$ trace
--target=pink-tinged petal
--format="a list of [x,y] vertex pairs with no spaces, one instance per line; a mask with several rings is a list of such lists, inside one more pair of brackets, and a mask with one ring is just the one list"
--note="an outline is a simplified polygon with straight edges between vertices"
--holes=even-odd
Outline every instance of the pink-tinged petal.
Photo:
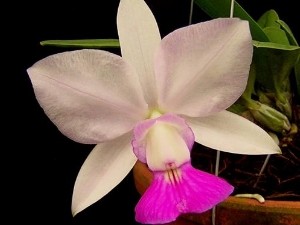
[[117,22],[119,39],[121,46],[122,57],[132,65],[133,65],[139,75],[139,79],[144,91],[145,98],[150,107],[156,106],[157,102],[156,83],[154,75],[154,70],[153,63],[155,50],[158,46],[161,40],[159,30],[155,19],[151,11],[143,0],[122,0],[119,5],[117,17]]
[[167,171],[161,172],[154,172],[154,178],[152,183],[143,195],[135,208],[137,221],[142,223],[153,224],[167,223],[175,220],[180,214],[187,213],[200,213],[210,209],[227,198],[233,191],[233,187],[221,178],[213,175],[193,168],[189,162],[177,169],[178,175],[173,181],[169,180],[169,176],[166,175]]
[[253,46],[248,23],[237,18],[220,18],[200,23],[179,29],[164,37],[158,50],[155,57],[155,72],[157,81],[159,101],[159,105],[167,111],[190,116],[205,116],[225,109],[235,102],[245,89],[252,59]]
[[166,164],[170,164],[178,166],[190,160],[190,151],[194,143],[194,135],[191,129],[181,117],[173,114],[165,114],[161,116],[153,119],[149,119],[138,123],[134,129],[134,133],[132,142],[133,150],[139,160],[147,164],[153,170],[163,170],[166,168]]
[[32,82],[37,99],[45,112],[62,133],[71,139],[81,143],[96,144],[103,141],[117,137],[131,130],[136,122],[144,118],[147,108],[137,76],[135,72],[121,57],[108,52],[97,50],[78,50],[51,55],[39,61],[27,70]]
[[222,151],[231,153],[246,154],[250,155],[271,154],[282,153],[279,147],[268,133],[257,125],[243,117],[225,110],[207,117],[191,118],[186,117],[186,121],[192,129],[195,135],[196,142],[211,148]]
[[127,134],[110,141],[96,145],[85,161],[80,170],[75,183],[72,202],[72,213],[75,215],[100,199],[104,196],[122,181],[132,168],[136,162],[136,158],[132,151],[130,143],[131,134]]

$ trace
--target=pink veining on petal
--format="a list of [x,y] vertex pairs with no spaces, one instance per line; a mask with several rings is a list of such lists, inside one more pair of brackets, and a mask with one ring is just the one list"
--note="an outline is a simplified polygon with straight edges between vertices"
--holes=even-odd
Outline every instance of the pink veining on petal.
[[217,204],[224,200],[233,192],[234,188],[225,180],[212,174],[202,171],[196,169],[191,166],[192,165],[188,163],[182,166],[182,180],[180,184],[177,188],[181,191],[182,195],[181,198],[186,200],[187,204],[186,211],[182,210],[182,213],[186,212],[190,212],[199,213],[209,210]]
[[152,126],[158,122],[162,122],[170,125],[177,129],[180,134],[185,142],[189,150],[191,150],[193,146],[195,138],[194,135],[193,131],[191,129],[187,124],[184,119],[174,114],[169,113],[161,116],[157,118],[145,120],[141,122],[138,123],[134,128],[133,138],[132,142],[133,150],[138,159],[144,163],[146,163],[146,145],[145,138],[148,132],[151,128]]
[[154,178],[151,184],[141,198],[136,206],[135,211],[136,215],[135,216],[136,221],[141,222],[139,223],[154,224],[167,223],[176,219],[180,214],[176,206],[178,201],[178,196],[176,192],[176,188],[165,181],[165,172],[154,172]]
[[154,172],[154,177],[153,181],[140,200],[135,208],[136,214],[136,220],[141,223],[154,224],[167,223],[175,220],[181,213],[200,213],[210,209],[227,198],[233,191],[233,187],[221,178],[205,172],[193,168],[190,163],[183,164],[179,169],[179,177],[175,178],[175,181],[170,181],[166,175],[167,171]]

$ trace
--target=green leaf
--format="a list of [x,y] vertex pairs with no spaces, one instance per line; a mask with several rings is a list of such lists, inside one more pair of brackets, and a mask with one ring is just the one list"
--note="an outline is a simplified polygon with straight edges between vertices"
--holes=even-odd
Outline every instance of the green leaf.
[[257,23],[263,28],[268,27],[275,27],[280,28],[280,26],[276,21],[280,20],[279,19],[279,17],[276,11],[272,9],[267,11],[258,19]]
[[262,87],[270,92],[274,92],[276,100],[276,106],[289,118],[291,118],[292,111],[291,110],[290,99],[292,95],[291,92],[291,84],[290,75],[296,65],[297,61],[300,56],[300,46],[284,45],[275,43],[267,42],[258,42],[254,41],[254,50],[252,66],[255,66],[256,78],[256,82]]
[[278,27],[271,26],[263,29],[265,33],[268,37],[270,41],[271,42],[280,44],[289,45],[290,43],[290,42],[287,36],[285,31]]
[[[213,18],[225,17],[229,17],[230,13],[231,0],[195,0],[196,5],[197,5],[208,15]],[[268,38],[262,29],[259,25],[242,7],[235,1],[234,8],[234,14],[233,12],[234,17],[238,17],[244,20],[250,21],[249,22],[249,24],[253,40],[261,41],[266,42],[270,40]]]
[[293,34],[290,28],[285,22],[281,20],[277,20],[276,22],[281,25],[282,29],[286,32],[287,37],[289,40],[290,45],[300,46],[298,45],[300,44],[298,44],[296,39]]
[[119,40],[117,39],[81,39],[77,40],[46,40],[39,43],[43,46],[51,46],[62,47],[89,48],[116,48],[120,47]]
[[300,99],[300,55],[295,66],[294,71],[295,76],[296,80],[296,90],[297,88],[296,92],[297,90],[298,99]]
[[256,64],[254,63],[252,63],[250,67],[249,75],[246,88],[243,93],[243,98],[247,99],[251,99],[253,94],[256,94],[255,91],[256,72]]
[[297,52],[300,48],[299,46],[290,45],[278,44],[280,43],[265,42],[253,41],[253,43],[254,47],[259,48],[264,48],[281,50],[292,51],[297,50]]
[[280,23],[278,23],[279,19],[279,17],[276,11],[272,9],[267,11],[258,19],[257,23],[261,26],[261,27],[267,36],[269,38],[270,42],[277,43],[281,44],[290,45],[290,41],[289,40],[288,35],[285,30],[281,27]]

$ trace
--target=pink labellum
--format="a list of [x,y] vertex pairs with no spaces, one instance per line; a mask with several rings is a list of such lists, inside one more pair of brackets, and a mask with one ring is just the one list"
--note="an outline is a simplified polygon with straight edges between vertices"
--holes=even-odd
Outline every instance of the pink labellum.
[[153,181],[140,200],[135,208],[136,214],[136,220],[141,223],[152,224],[156,224],[167,223],[175,220],[180,214],[187,213],[200,213],[210,209],[227,198],[233,191],[233,187],[221,178],[205,172],[195,169],[189,162],[178,168],[171,168],[165,171],[155,172]]

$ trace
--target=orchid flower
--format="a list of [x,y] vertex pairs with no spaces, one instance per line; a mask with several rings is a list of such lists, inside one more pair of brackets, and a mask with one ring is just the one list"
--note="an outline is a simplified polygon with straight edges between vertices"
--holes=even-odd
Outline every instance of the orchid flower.
[[271,154],[280,152],[279,148],[269,135],[258,126],[244,118],[225,110],[239,98],[245,89],[252,57],[252,42],[248,22],[235,18],[220,18],[180,28],[161,39],[156,21],[151,11],[143,0],[121,0],[118,8],[117,19],[118,34],[121,47],[121,56],[102,50],[76,50],[51,55],[35,63],[28,71],[37,100],[47,115],[64,135],[77,142],[89,144],[96,144],[79,171],[74,187],[71,212],[75,215],[100,199],[120,183],[133,167],[137,159],[146,164],[155,176],[153,182],[141,198],[135,209],[137,221],[141,223],[165,223],[175,220],[180,214],[190,212],[204,212],[227,198],[233,192],[233,187],[220,177],[193,168],[191,164],[190,152],[195,141],[219,151],[243,154]]

